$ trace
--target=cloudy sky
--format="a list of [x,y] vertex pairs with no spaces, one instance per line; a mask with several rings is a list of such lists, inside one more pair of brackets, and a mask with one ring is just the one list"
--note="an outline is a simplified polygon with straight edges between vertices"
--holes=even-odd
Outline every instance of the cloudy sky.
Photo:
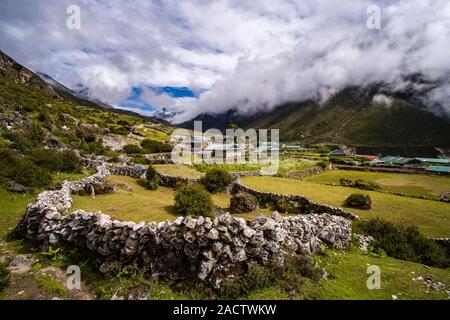
[[[71,88],[87,88],[90,95],[113,105],[149,114],[156,108],[164,107],[186,111],[177,121],[188,119],[201,112],[220,112],[235,107],[245,113],[269,109],[283,102],[315,98],[324,99],[337,90],[348,85],[359,85],[382,80],[397,86],[406,85],[400,79],[406,74],[419,71],[431,79],[441,81],[442,85],[431,92],[429,98],[441,103],[450,110],[450,0],[371,0],[280,0],[230,1],[114,0],[0,0],[0,49],[33,70],[44,72]],[[67,9],[71,5],[78,5],[81,13],[81,29],[66,28]],[[381,29],[368,29],[367,24],[369,5],[378,5],[381,9]]]

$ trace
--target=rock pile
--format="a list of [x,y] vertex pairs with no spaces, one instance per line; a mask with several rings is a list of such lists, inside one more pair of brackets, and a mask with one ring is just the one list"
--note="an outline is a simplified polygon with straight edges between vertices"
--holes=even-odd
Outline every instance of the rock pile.
[[[235,276],[245,271],[249,265],[256,263],[263,265],[273,260],[282,265],[286,254],[312,254],[320,251],[326,246],[340,249],[344,248],[351,239],[352,233],[350,219],[321,211],[320,212],[284,218],[275,211],[271,217],[260,216],[251,221],[246,221],[242,218],[234,217],[227,213],[217,215],[214,219],[200,217],[196,219],[189,217],[179,217],[174,221],[140,223],[112,220],[109,216],[99,213],[91,213],[80,210],[67,214],[72,204],[71,194],[85,189],[87,185],[94,185],[104,180],[110,172],[108,164],[97,167],[98,173],[79,181],[62,183],[61,190],[41,192],[35,203],[28,205],[26,213],[16,229],[16,233],[39,243],[42,248],[67,244],[82,249],[87,249],[98,257],[100,271],[107,273],[115,273],[125,265],[134,264],[143,272],[172,279],[182,279],[194,276],[219,288],[224,278]],[[127,175],[131,172],[124,169],[123,173]]]
[[248,223],[242,218],[236,218],[227,213],[220,215],[213,219],[200,217],[196,219],[189,217],[180,217],[171,222],[167,221],[159,223],[152,222],[148,224],[111,220],[108,215],[90,213],[80,210],[64,216],[58,211],[48,208],[42,218],[38,210],[28,216],[28,221],[40,221],[38,227],[25,231],[25,236],[38,242],[44,247],[68,243],[80,248],[87,249],[97,254],[101,262],[100,271],[107,273],[118,272],[126,264],[136,264],[143,272],[172,279],[181,279],[195,276],[201,280],[210,282],[214,287],[219,287],[223,279],[241,272],[250,264],[257,263],[264,265],[274,258],[279,264],[283,263],[285,254],[311,254],[323,250],[325,246],[342,249],[351,239],[351,223],[347,219],[326,214],[318,215],[309,215],[284,218],[275,212],[270,218],[261,216]]

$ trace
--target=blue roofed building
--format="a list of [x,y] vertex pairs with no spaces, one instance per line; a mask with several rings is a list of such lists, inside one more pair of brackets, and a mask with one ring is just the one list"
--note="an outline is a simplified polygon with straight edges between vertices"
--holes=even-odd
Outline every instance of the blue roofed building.
[[450,165],[450,161],[449,159],[431,158],[414,158],[417,160],[423,163],[427,164],[444,165]]
[[427,168],[426,167],[426,171],[431,173],[446,174],[450,174],[450,166],[432,166]]

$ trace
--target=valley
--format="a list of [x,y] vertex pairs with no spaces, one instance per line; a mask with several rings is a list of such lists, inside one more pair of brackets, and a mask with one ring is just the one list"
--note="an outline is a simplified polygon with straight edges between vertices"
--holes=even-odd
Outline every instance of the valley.
[[[40,77],[1,53],[0,66],[0,253],[0,299],[300,299],[449,299],[450,289],[448,241],[450,234],[450,178],[446,173],[445,153],[450,144],[449,123],[399,95],[389,107],[371,102],[375,93],[365,88],[350,88],[338,93],[323,105],[313,102],[286,104],[267,114],[242,118],[231,112],[217,121],[209,114],[203,127],[236,125],[243,128],[279,128],[281,135],[279,166],[274,176],[261,175],[264,163],[173,164],[169,156],[175,143],[171,134],[177,128],[163,120],[113,109]],[[83,281],[81,289],[72,291],[67,288],[66,268],[72,264],[80,267]],[[366,286],[367,268],[376,264],[382,271],[382,289],[371,290]],[[394,164],[380,160],[397,152],[404,156]],[[367,202],[354,204],[348,200],[353,194]],[[439,172],[428,172],[434,167],[442,167]],[[218,144],[207,141],[202,148]]]

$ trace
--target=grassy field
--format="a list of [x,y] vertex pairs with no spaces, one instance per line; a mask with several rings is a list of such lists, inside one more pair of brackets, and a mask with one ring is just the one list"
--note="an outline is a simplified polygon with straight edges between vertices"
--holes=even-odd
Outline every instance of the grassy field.
[[158,164],[152,166],[159,172],[163,174],[174,176],[178,176],[188,178],[192,178],[194,179],[199,178],[203,176],[203,173],[202,173],[191,167],[185,165],[165,164]]
[[[115,219],[121,220],[142,221],[155,221],[174,220],[178,215],[173,209],[175,190],[167,187],[159,187],[156,191],[151,191],[138,184],[138,180],[124,176],[112,176],[107,179],[118,185],[117,193],[98,195],[94,199],[86,195],[73,195],[74,204],[71,211],[81,209],[92,212],[101,211]],[[229,207],[229,202],[230,196],[226,194],[218,194],[212,196],[215,205],[225,208]],[[127,182],[132,188],[132,192],[126,191],[121,186]]]
[[[427,268],[420,264],[371,254],[362,253],[357,249],[345,251],[327,250],[324,254],[316,255],[317,263],[326,269],[329,275],[327,279],[322,280],[318,283],[307,280],[301,284],[301,291],[293,294],[287,290],[286,284],[276,283],[264,288],[251,292],[249,296],[242,297],[242,299],[384,299],[391,300],[393,295],[400,299],[448,299],[448,295],[444,292],[437,292],[429,289],[425,283],[414,279],[420,276],[425,277],[432,277],[434,283],[438,281],[445,284],[447,291],[450,287],[450,270],[431,268]],[[139,221],[148,219],[157,221],[175,218],[169,204],[173,202],[174,191],[169,188],[160,187],[157,191],[149,191],[140,186],[136,179],[120,176],[110,176],[111,181],[119,184],[119,191],[115,194],[99,195],[93,200],[88,196],[74,196],[74,209],[100,210],[122,219]],[[32,201],[35,195],[17,195],[0,190],[0,237],[4,237],[18,222],[24,212],[26,204]],[[119,288],[133,287],[144,284],[135,282],[131,279],[114,278],[110,279],[102,278],[96,273],[85,279],[93,290],[101,295],[98,297],[108,299]],[[151,293],[150,299],[193,299],[206,298],[202,292],[194,291],[180,291],[162,281],[152,281],[147,279],[149,287],[145,289]],[[368,265],[376,265],[380,267],[381,273],[381,290],[369,290],[366,286]],[[331,188],[328,194],[334,194],[332,190],[349,189],[342,187],[334,187],[288,179],[270,178],[269,182],[263,183],[266,187],[271,185],[282,190],[286,190],[285,180],[291,181],[303,184]],[[229,195],[220,194],[213,196],[215,204],[225,208],[229,203]],[[128,192],[120,187],[122,183],[128,183],[133,188],[133,192]],[[64,179],[75,179],[79,176],[65,176]],[[253,217],[255,213],[240,216]],[[416,199],[410,199],[422,202],[432,202]],[[395,198],[411,200],[399,196]],[[262,211],[263,215],[271,212]],[[439,223],[449,226],[444,221]],[[11,249],[18,246],[11,244]],[[394,196],[376,193],[383,196]],[[243,180],[252,180],[247,177]],[[26,249],[19,247],[22,251]]]
[[[15,227],[25,212],[27,204],[32,202],[36,196],[41,190],[35,190],[35,193],[31,194],[19,194],[11,193],[6,191],[2,188],[0,188],[0,237],[4,237],[8,232],[10,230]],[[65,180],[77,180],[82,178],[90,174],[87,170],[85,172],[77,174],[60,173],[54,175],[53,183],[56,184]]]
[[[296,158],[289,158],[281,157],[279,164],[278,173],[281,174],[296,170],[302,170],[316,166],[318,165],[318,161]],[[228,172],[249,171],[257,170],[261,169],[262,165],[260,164],[214,164],[210,165],[204,164],[199,164],[194,166],[198,171],[205,172],[211,168],[216,168],[224,170]]]
[[[293,298],[300,299],[319,299],[334,300],[339,299],[386,300],[392,300],[394,294],[399,300],[418,299],[449,299],[448,294],[442,291],[438,292],[429,289],[424,281],[414,280],[420,276],[424,277],[431,276],[434,282],[438,281],[446,285],[446,290],[449,290],[450,282],[450,269],[427,268],[420,264],[387,257],[381,257],[370,254],[363,253],[358,250],[341,251],[327,250],[324,254],[316,255],[316,259],[320,266],[325,268],[329,274],[327,279],[321,280],[318,284],[307,280],[303,285],[303,291]],[[288,292],[282,290],[276,282],[274,285],[253,292],[247,299],[290,299]],[[381,288],[369,290],[366,284],[368,276],[366,268],[370,265],[375,265],[380,268],[381,276]]]
[[26,205],[32,201],[35,195],[24,195],[11,193],[4,190],[0,188],[0,237],[4,237],[19,221],[25,212]]
[[430,197],[435,198],[445,192],[450,192],[450,177],[425,175],[423,174],[409,174],[393,173],[367,172],[340,170],[335,170],[331,171],[327,171],[320,174],[307,177],[303,180],[310,182],[328,184],[335,184],[339,185],[340,178],[345,178],[353,180],[361,179],[365,181],[379,184],[384,190],[392,192],[400,192],[409,195]]
[[288,173],[289,171],[302,170],[313,167],[317,166],[318,162],[318,161],[309,160],[297,158],[281,158],[281,159],[278,172],[280,174]]
[[404,225],[417,225],[421,231],[428,235],[438,237],[446,237],[450,236],[450,205],[446,203],[442,202],[405,197],[382,193],[374,191],[362,191],[351,188],[338,186],[332,186],[316,183],[291,179],[265,176],[259,177],[242,177],[241,181],[246,185],[262,191],[273,192],[287,194],[296,194],[303,195],[317,202],[327,204],[338,207],[342,207],[345,200],[349,195],[355,192],[362,192],[371,196],[372,200],[372,208],[369,210],[362,210],[350,208],[345,209],[360,216],[368,218],[378,216],[390,221]]
[[[71,211],[80,209],[91,212],[100,211],[111,216],[112,218],[120,220],[143,221],[156,221],[173,220],[180,215],[173,211],[174,198],[176,192],[174,189],[160,186],[157,190],[153,191],[148,190],[139,184],[137,179],[124,176],[111,176],[107,178],[119,187],[116,193],[97,195],[94,199],[87,195],[73,195],[73,205]],[[230,202],[230,195],[226,194],[213,194],[212,198],[215,205],[224,209],[228,209]],[[254,212],[234,215],[248,219],[253,219],[257,214],[270,215],[271,211],[267,209],[259,209]],[[132,187],[132,192],[126,191],[122,186],[126,183]]]

